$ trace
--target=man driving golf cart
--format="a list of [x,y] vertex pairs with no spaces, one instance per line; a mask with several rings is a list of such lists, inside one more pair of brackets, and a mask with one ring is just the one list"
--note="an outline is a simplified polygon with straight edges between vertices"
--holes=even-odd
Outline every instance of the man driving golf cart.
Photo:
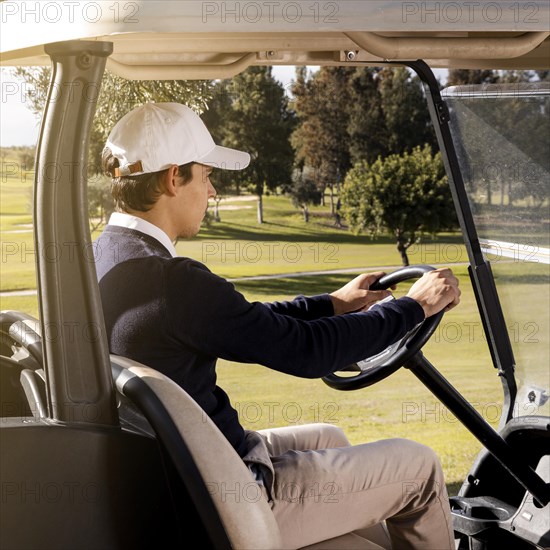
[[[82,16],[78,24],[50,26],[51,12],[26,20],[25,32],[3,21],[21,16],[22,3],[3,2],[2,65],[54,64],[51,92],[43,118],[36,174],[34,230],[37,249],[56,242],[90,243],[84,196],[85,178],[78,170],[47,179],[43,167],[84,164],[95,99],[85,92],[99,85],[105,66],[129,78],[222,78],[232,76],[252,64],[384,64],[389,60],[410,66],[425,83],[426,97],[441,148],[469,258],[471,280],[493,360],[504,386],[505,406],[499,431],[494,430],[419,352],[442,318],[436,316],[386,359],[368,365],[355,376],[330,374],[324,380],[337,389],[359,389],[381,380],[405,364],[485,446],[456,498],[450,501],[456,538],[469,547],[543,547],[548,544],[548,458],[547,363],[547,318],[541,314],[538,352],[509,340],[506,323],[525,323],[523,303],[542,308],[548,295],[547,241],[548,169],[532,146],[514,142],[520,131],[504,133],[503,142],[526,162],[541,165],[542,185],[511,183],[512,194],[504,193],[500,212],[483,193],[484,177],[473,169],[480,146],[496,142],[485,139],[469,144],[469,132],[498,131],[494,117],[470,105],[487,100],[500,113],[507,97],[492,97],[482,90],[442,97],[430,67],[538,68],[548,65],[548,6],[537,4],[537,18],[496,3],[501,10],[498,21],[488,9],[463,20],[447,6],[437,21],[425,12],[426,6],[399,2],[329,2],[339,16],[314,11],[299,2],[282,12],[261,13],[253,27],[245,17],[235,18],[225,3],[131,2],[141,17],[112,19],[113,11],[96,10],[93,25]],[[2,312],[2,382],[7,402],[25,405],[24,413],[3,417],[0,429],[2,486],[14,491],[32,479],[42,485],[100,488],[100,498],[66,497],[57,502],[43,498],[12,498],[2,506],[0,536],[3,547],[128,547],[186,544],[192,530],[216,548],[279,548],[282,541],[279,527],[265,500],[226,501],[216,489],[223,483],[256,483],[232,446],[178,385],[147,366],[110,354],[95,266],[84,255],[49,263],[37,255],[40,318],[37,323],[21,312]],[[45,327],[85,326],[99,326],[100,339],[41,338]],[[535,242],[537,263],[522,252],[525,266],[504,260],[492,271],[488,259],[498,246],[511,257],[516,242],[529,247]],[[529,117],[545,121],[548,89],[538,85],[517,95],[527,98]],[[527,283],[520,300],[509,301],[505,284],[521,269]],[[367,535],[358,539],[349,533],[327,543],[329,547],[373,547]],[[500,223],[496,236],[486,231],[497,219]],[[464,124],[463,115],[472,114],[473,125]],[[525,373],[516,391],[516,372]],[[302,16],[289,21],[299,6]],[[537,293],[530,294],[528,285],[536,285]],[[468,3],[457,3],[464,14]],[[381,281],[390,289],[395,281]]]

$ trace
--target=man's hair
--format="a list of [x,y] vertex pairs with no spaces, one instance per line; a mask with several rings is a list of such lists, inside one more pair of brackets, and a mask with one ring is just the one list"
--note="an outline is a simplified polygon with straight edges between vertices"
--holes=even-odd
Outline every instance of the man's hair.
[[[104,148],[102,155],[102,167],[105,174],[111,178],[111,192],[115,205],[117,211],[127,212],[130,210],[146,212],[151,209],[163,193],[162,182],[167,170],[132,176],[125,176],[115,177],[115,169],[119,167],[119,160],[114,156],[109,148]],[[191,169],[194,162],[178,166],[178,174],[183,180],[184,185],[190,181],[192,176]]]

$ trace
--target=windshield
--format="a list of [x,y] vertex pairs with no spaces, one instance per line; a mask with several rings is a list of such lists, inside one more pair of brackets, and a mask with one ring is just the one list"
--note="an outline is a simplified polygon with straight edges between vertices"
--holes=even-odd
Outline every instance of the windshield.
[[550,217],[549,195],[550,179],[550,86],[548,82],[479,86],[462,86],[449,88],[442,93],[451,113],[451,129],[482,249],[491,265],[515,357],[518,392],[513,415],[549,414],[550,362],[549,316],[550,310],[549,283],[550,261],[549,257]]

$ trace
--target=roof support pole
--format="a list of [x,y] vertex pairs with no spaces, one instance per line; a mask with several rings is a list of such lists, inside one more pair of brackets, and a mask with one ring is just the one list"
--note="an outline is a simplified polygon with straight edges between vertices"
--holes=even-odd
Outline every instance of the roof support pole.
[[34,200],[34,223],[39,303],[48,399],[48,417],[55,422],[112,426],[118,425],[109,357],[89,228],[86,191],[87,173],[88,138],[95,110],[106,60],[112,51],[112,43],[72,41],[47,45],[45,49],[53,62],[53,71],[40,133],[37,157]]

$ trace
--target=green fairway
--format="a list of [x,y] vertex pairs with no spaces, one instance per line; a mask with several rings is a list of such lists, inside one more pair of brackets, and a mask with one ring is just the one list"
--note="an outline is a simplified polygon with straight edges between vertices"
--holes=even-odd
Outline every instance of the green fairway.
[[[237,288],[251,300],[269,301],[328,292],[339,288],[363,268],[386,266],[388,271],[398,268],[400,259],[392,239],[388,237],[355,236],[345,229],[335,227],[329,205],[311,208],[311,221],[307,225],[286,196],[264,196],[265,224],[256,223],[256,202],[254,197],[239,197],[222,200],[221,221],[204,227],[196,239],[177,243],[178,253],[204,262],[213,271],[234,281]],[[219,384],[228,392],[245,426],[251,429],[310,422],[330,422],[342,427],[353,444],[391,437],[408,437],[433,447],[441,458],[451,491],[456,492],[481,446],[437,399],[409,372],[404,369],[372,387],[352,392],[341,392],[331,389],[319,380],[306,380],[281,374],[256,365],[245,365],[220,361]],[[428,240],[410,250],[410,263],[453,264],[463,292],[461,305],[446,315],[425,350],[426,355],[490,423],[497,425],[502,407],[502,391],[496,371],[492,366],[466,269],[461,263],[467,260],[459,235],[451,234]],[[1,291],[36,289],[34,256],[68,252],[61,246],[53,251],[34,251],[30,200],[31,174],[4,174],[0,188],[2,204],[0,222],[2,240]],[[1,309],[16,309],[38,316],[37,296],[8,296],[1,297]],[[326,272],[298,277],[291,275],[300,272]],[[265,275],[281,275],[270,279],[246,279]],[[395,294],[402,295],[409,286],[403,283]]]
[[9,149],[7,155],[2,154],[2,170],[0,170],[0,209],[1,267],[0,290],[11,290],[36,288],[35,273],[35,250],[33,242],[32,225],[32,188],[34,172],[21,171],[19,160]]
[[[305,223],[300,212],[293,208],[288,197],[272,195],[264,198],[264,209],[265,223],[260,225],[256,221],[256,200],[253,196],[223,199],[221,205],[229,210],[221,210],[222,223],[214,223],[202,229],[197,238],[179,243],[177,249],[181,255],[192,257],[206,264],[215,272],[225,277],[239,277],[314,271],[334,270],[372,266],[395,266],[401,262],[394,240],[389,237],[380,237],[374,240],[367,235],[356,236],[344,228],[337,228],[330,213],[330,205],[328,199],[325,206],[310,207],[310,223]],[[442,263],[466,261],[467,257],[459,236],[446,234],[411,247],[409,255],[411,263]]]

